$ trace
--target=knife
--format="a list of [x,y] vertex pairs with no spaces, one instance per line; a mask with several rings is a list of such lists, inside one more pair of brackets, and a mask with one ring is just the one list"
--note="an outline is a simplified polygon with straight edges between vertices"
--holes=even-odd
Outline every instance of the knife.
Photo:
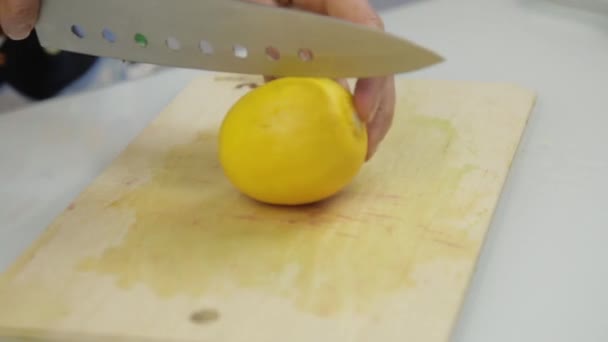
[[346,78],[374,77],[413,71],[439,63],[444,59],[434,52],[400,37],[371,28],[330,17],[293,9],[270,6],[236,0],[43,0],[36,31],[41,45],[46,48],[159,65],[224,72],[273,76],[296,76]]

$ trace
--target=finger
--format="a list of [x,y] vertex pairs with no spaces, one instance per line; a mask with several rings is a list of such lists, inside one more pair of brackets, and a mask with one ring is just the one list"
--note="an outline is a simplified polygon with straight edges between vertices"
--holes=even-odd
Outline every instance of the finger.
[[[367,0],[343,0],[339,1],[331,0],[293,0],[292,5],[298,8],[323,14],[347,20],[356,23],[379,29],[384,30],[384,26],[383,22]],[[355,90],[355,102],[359,116],[362,120],[369,123],[374,120],[374,115],[378,110],[383,94],[384,89],[389,80],[386,77],[378,78],[362,79],[358,81]]]
[[338,1],[334,0],[292,0],[292,6],[310,11],[328,15],[334,17],[344,19],[356,23],[384,30],[384,26],[383,22],[377,13],[373,9],[368,0],[342,0]]
[[[271,0],[246,0],[244,1],[265,5],[278,6],[282,5],[281,1]],[[277,79],[277,77],[268,75],[264,75],[264,82],[267,83]]]
[[355,88],[354,99],[359,116],[363,121],[368,123],[373,121],[384,95],[384,93],[388,83],[388,78],[384,77],[378,78],[360,79],[357,83]]
[[[384,26],[383,22],[367,0],[351,0],[347,1],[315,0],[315,2],[324,3],[315,5],[321,8],[323,5],[327,14],[336,17],[344,19],[356,23],[379,29],[384,30]],[[369,123],[373,121],[382,100],[384,90],[388,82],[386,77],[376,78],[362,79],[358,81],[355,90],[354,99],[360,118],[364,121]],[[296,0],[295,3],[302,2],[308,2],[304,0]]]
[[14,40],[19,40],[27,38],[31,32],[37,20],[39,11],[39,0],[2,0],[0,3],[0,23],[5,34],[10,38]]
[[387,81],[386,86],[382,94],[383,94],[373,120],[368,125],[368,151],[366,160],[370,160],[375,154],[379,145],[385,138],[392,124],[395,110],[395,100],[396,96],[395,91],[394,78],[390,77]]
[[[381,21],[366,0],[352,0],[344,1],[322,0],[246,0],[260,4],[295,7],[304,10],[332,16],[363,24],[382,28],[383,26]],[[351,90],[347,80],[343,79],[334,79],[337,82],[350,92]],[[269,82],[279,78],[272,76],[265,76],[265,82]],[[377,93],[372,91],[371,93]],[[369,113],[371,110],[367,110]]]

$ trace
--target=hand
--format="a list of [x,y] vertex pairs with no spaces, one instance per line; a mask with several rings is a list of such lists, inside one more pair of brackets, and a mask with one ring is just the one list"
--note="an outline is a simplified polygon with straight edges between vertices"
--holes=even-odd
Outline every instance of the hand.
[[33,29],[38,17],[40,2],[39,0],[0,0],[0,25],[2,29],[0,33],[3,33],[10,38],[14,40],[21,40],[27,38]]
[[[394,114],[395,106],[395,87],[393,75],[388,77],[362,79],[358,80],[354,92],[354,99],[357,110],[361,119],[367,123],[369,143],[367,161],[374,155],[380,143],[389,131]],[[293,7],[339,18],[383,30],[384,26],[382,21],[367,0],[248,0],[254,2],[272,5]]]

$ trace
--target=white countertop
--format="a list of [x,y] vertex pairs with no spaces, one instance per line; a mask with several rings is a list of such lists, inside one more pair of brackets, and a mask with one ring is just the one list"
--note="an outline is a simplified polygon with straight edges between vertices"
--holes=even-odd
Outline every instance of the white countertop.
[[[420,0],[401,7],[382,6],[387,29],[435,49],[448,59],[444,64],[408,75],[414,77],[512,82],[537,90],[539,97],[501,199],[470,290],[452,342],[504,342],[523,341],[608,342],[608,268],[608,144],[608,3],[597,5],[595,13],[557,6],[545,0]],[[0,270],[5,269],[69,203],[191,79],[201,73],[196,71],[172,70],[144,79],[76,96],[61,98],[0,116]]]

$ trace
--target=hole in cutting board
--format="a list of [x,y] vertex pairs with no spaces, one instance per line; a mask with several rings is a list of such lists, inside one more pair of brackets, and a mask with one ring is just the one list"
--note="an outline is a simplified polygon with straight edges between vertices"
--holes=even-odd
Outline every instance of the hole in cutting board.
[[180,41],[176,38],[174,37],[170,37],[166,39],[166,44],[168,48],[175,51],[181,49],[181,45]]
[[268,46],[265,51],[268,58],[273,61],[276,61],[280,59],[280,52],[277,48],[272,46]]
[[208,55],[210,55],[214,53],[214,49],[211,43],[205,40],[202,40],[199,45],[199,47],[203,54]]
[[102,35],[105,40],[111,43],[113,43],[116,41],[116,37],[114,33],[110,30],[106,28],[104,28],[102,32]]
[[245,59],[243,58],[247,58],[248,54],[248,52],[247,48],[241,45],[236,44],[236,45],[233,46],[233,52],[235,57]]
[[85,37],[85,31],[83,27],[79,25],[76,24],[71,26],[71,31],[76,37],[81,38],[81,39]]
[[218,320],[220,315],[218,311],[214,309],[203,309],[192,313],[190,317],[190,321],[193,323],[200,324],[205,324],[213,322]]

